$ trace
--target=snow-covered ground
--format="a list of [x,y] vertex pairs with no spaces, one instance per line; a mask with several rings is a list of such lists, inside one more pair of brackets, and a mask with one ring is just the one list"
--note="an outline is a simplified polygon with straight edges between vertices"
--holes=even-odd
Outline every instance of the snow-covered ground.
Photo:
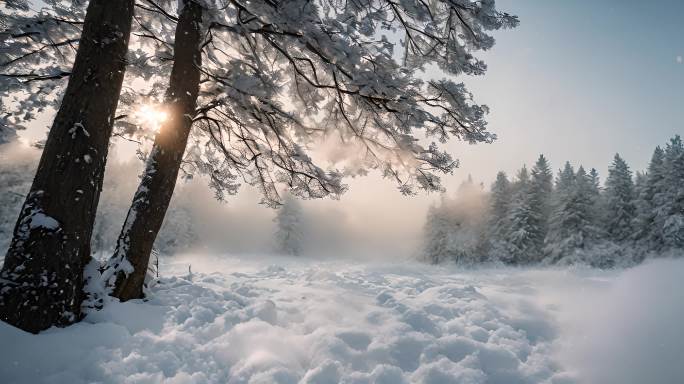
[[290,258],[178,256],[161,268],[162,280],[153,288],[148,302],[113,303],[79,324],[63,329],[51,329],[35,337],[0,322],[0,383],[370,383],[472,383],[505,384],[528,383],[674,384],[684,382],[684,260],[657,260],[627,271],[493,269],[472,271],[407,263],[299,260]]

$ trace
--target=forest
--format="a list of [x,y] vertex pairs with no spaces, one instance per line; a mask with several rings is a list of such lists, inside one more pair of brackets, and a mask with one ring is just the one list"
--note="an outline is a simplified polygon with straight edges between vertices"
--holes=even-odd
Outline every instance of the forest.
[[617,153],[609,167],[608,175],[602,184],[597,170],[593,167],[588,171],[581,165],[576,169],[568,162],[553,175],[549,161],[541,154],[530,171],[524,165],[511,180],[503,171],[498,174],[488,193],[470,179],[463,183],[453,198],[444,196],[439,204],[430,208],[426,221],[423,259],[431,263],[453,262],[466,265],[496,262],[513,265],[562,265],[583,264],[601,268],[624,267],[633,266],[649,258],[681,255],[684,244],[684,192],[681,181],[684,177],[684,147],[678,134],[663,147],[657,146],[646,171],[633,173],[628,164]]

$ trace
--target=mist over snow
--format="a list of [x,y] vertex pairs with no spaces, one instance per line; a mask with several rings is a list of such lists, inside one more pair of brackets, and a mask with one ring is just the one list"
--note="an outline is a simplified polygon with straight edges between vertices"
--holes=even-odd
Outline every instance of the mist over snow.
[[[354,179],[355,186],[338,200],[300,200],[303,211],[303,227],[306,244],[304,253],[318,258],[343,257],[373,259],[380,258],[403,259],[414,257],[421,239],[427,200],[401,196],[394,185],[373,174],[369,177]],[[184,178],[182,172],[156,246],[166,255],[193,250],[238,253],[274,253],[275,210],[259,204],[258,191],[248,186],[242,186],[239,194],[227,197],[225,202],[217,202],[204,177]],[[138,184],[143,165],[140,160],[128,154],[122,156],[119,146],[111,147],[93,238],[93,247],[98,257],[107,257],[113,252],[116,240]],[[3,258],[24,194],[28,191],[39,157],[39,150],[16,141],[11,144],[0,145],[0,177],[8,181],[1,187],[3,203],[0,231]]]
[[561,303],[558,312],[559,324],[562,330],[559,342],[559,358],[575,369],[585,383],[680,383],[684,378],[684,333],[681,329],[681,320],[684,316],[684,260],[680,259],[666,259],[648,262],[636,268],[605,275],[598,273],[585,279],[579,279],[570,273],[566,275],[565,286],[552,286],[550,292],[542,293],[543,301]]

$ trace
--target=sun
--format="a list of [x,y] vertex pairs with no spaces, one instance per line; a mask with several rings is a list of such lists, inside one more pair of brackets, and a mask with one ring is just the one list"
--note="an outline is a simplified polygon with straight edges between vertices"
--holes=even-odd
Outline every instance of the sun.
[[160,129],[162,124],[168,119],[168,114],[158,105],[147,104],[143,104],[135,111],[135,116],[139,124],[147,129],[152,130],[156,132]]

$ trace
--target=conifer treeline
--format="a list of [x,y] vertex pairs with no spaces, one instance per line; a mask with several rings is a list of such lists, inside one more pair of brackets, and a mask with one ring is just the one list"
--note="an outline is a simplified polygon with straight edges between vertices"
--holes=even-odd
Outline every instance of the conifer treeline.
[[433,263],[451,261],[464,264],[499,262],[514,265],[547,264],[584,264],[604,268],[637,264],[646,258],[684,250],[684,146],[678,134],[663,148],[657,147],[654,151],[647,171],[633,174],[626,162],[616,153],[604,185],[600,183],[598,172],[592,168],[587,172],[582,165],[575,169],[568,161],[558,172],[554,180],[549,162],[542,154],[530,171],[524,166],[511,181],[504,172],[499,172],[488,194],[470,180],[463,184],[454,199],[443,197],[440,204],[430,208],[425,229],[424,260]]

